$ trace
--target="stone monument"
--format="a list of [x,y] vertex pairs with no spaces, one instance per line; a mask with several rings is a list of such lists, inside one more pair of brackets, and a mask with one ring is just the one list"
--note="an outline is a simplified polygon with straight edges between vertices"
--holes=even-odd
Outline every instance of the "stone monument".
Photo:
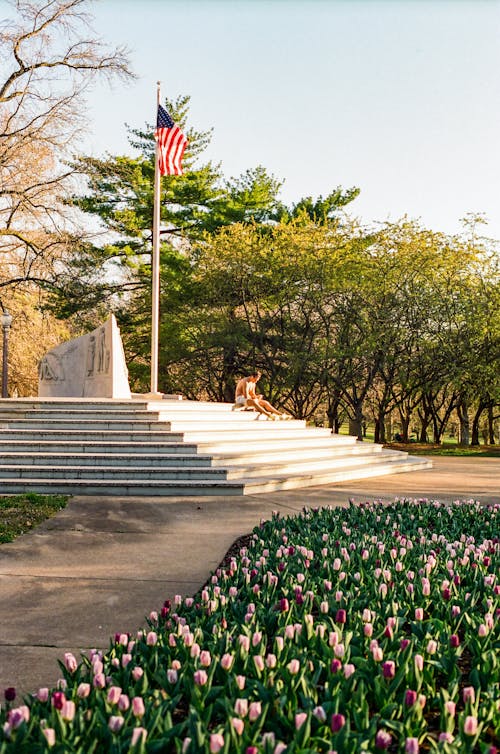
[[39,363],[39,382],[38,393],[39,397],[78,397],[131,399],[131,394],[124,352],[119,329],[115,318],[112,313],[107,321],[90,333],[64,343],[47,352]]

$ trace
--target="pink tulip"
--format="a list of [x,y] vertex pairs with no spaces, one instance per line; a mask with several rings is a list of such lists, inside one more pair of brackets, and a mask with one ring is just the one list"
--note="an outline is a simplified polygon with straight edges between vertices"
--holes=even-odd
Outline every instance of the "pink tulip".
[[277,659],[275,655],[271,653],[269,653],[266,658],[265,663],[268,668],[271,669],[275,668],[277,663]]
[[464,723],[464,729],[463,727],[464,733],[468,736],[472,736],[476,735],[478,727],[478,722],[477,717],[473,716],[466,716]]
[[55,745],[56,741],[56,734],[55,729],[51,728],[42,728],[42,733],[44,736],[46,740],[49,747],[51,747]]
[[170,684],[174,684],[177,682],[178,678],[178,674],[176,669],[170,668],[168,669],[167,670],[167,679]]
[[231,718],[231,725],[238,735],[242,735],[244,728],[244,721],[239,718]]
[[94,688],[104,688],[106,684],[106,680],[104,675],[103,673],[99,673],[94,676],[93,680],[93,684]]
[[454,717],[456,712],[456,703],[450,700],[446,702],[444,706],[447,713],[452,717]]
[[124,718],[120,716],[112,716],[109,718],[108,725],[109,729],[113,732],[116,733],[120,731],[124,723]]
[[134,681],[138,681],[143,675],[144,672],[142,668],[136,665],[133,669],[131,674]]
[[127,711],[129,709],[130,705],[130,700],[127,694],[122,694],[119,699],[118,702],[118,709],[123,712]]
[[121,688],[116,686],[113,686],[109,688],[107,696],[107,701],[111,704],[116,704],[118,701],[122,693],[122,689]]
[[295,716],[295,729],[298,730],[306,722],[307,718],[307,713],[296,713]]
[[418,607],[416,608],[415,609],[415,620],[418,621],[422,621],[424,616],[424,613],[423,608],[419,607]]
[[263,671],[265,666],[263,657],[260,655],[255,655],[253,658],[254,664],[257,670],[259,671]]
[[373,627],[372,623],[368,622],[364,624],[363,629],[364,635],[369,638],[372,637],[373,633]]
[[157,636],[156,632],[151,631],[147,634],[146,641],[146,642],[148,646],[153,646],[157,644],[158,637]]
[[205,685],[208,681],[208,676],[205,670],[198,670],[196,671],[195,671],[193,676],[194,680],[194,683],[199,686],[201,686]]
[[288,663],[287,667],[290,673],[290,674],[294,675],[298,673],[300,669],[300,664],[299,660],[295,659],[293,659]]
[[313,713],[312,713],[319,721],[324,722],[326,721],[326,713],[323,707],[322,706],[318,706],[313,709]]
[[415,654],[414,659],[415,668],[420,671],[424,671],[423,670],[424,663],[423,656],[419,654]]
[[235,678],[236,684],[241,691],[245,688],[246,678],[246,677],[241,675],[237,675]]
[[257,720],[260,716],[262,711],[260,702],[252,702],[249,707],[248,715],[249,719],[253,722]]
[[221,665],[224,670],[230,670],[232,666],[234,660],[234,656],[232,654],[226,653],[222,656],[220,663],[221,661]]
[[211,754],[217,754],[224,746],[224,738],[222,734],[215,733],[210,735],[210,742],[209,746]]
[[437,650],[437,641],[430,639],[427,645],[427,652],[430,654],[435,654]]
[[36,695],[36,697],[40,702],[44,702],[48,701],[49,695],[49,689],[46,687],[44,687],[39,689]]
[[200,655],[200,664],[204,667],[209,667],[211,663],[211,655],[209,651],[205,650],[203,650]]
[[377,662],[382,662],[383,658],[383,651],[381,647],[374,647],[372,651],[372,656],[374,661]]
[[132,709],[134,716],[138,717],[142,717],[145,713],[145,709],[144,702],[142,697],[134,697],[132,700]]
[[67,700],[63,705],[61,712],[61,716],[63,720],[70,722],[74,719],[76,708],[75,702]]
[[250,640],[248,636],[244,635],[239,635],[238,638],[238,642],[240,646],[244,652],[248,652],[250,647]]
[[248,713],[248,700],[245,698],[237,698],[234,705],[235,713],[240,717],[245,717]]
[[462,695],[463,693],[463,700],[465,704],[469,701],[473,704],[475,701],[475,691],[474,687],[470,686],[468,687],[464,687],[463,690]]
[[441,732],[439,735],[439,741],[441,742],[448,743],[452,743],[454,739],[454,737],[451,733],[447,732]]
[[74,673],[78,666],[78,662],[72,653],[68,652],[64,654],[64,664],[69,673]]
[[132,656],[130,653],[126,653],[122,655],[121,662],[122,667],[127,667],[127,666],[132,660]]
[[352,664],[346,664],[343,671],[344,672],[344,676],[347,680],[355,671],[355,666]]
[[134,727],[132,733],[131,742],[131,746],[135,745],[146,740],[148,732],[145,728],[141,727]]

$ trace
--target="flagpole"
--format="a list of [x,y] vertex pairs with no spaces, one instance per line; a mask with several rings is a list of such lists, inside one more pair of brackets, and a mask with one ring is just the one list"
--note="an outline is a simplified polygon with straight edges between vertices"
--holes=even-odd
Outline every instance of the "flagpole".
[[[160,181],[159,158],[159,148],[158,141],[156,141],[155,152],[155,163],[154,186],[153,221],[152,264],[151,263],[152,283],[152,313],[151,336],[151,382],[150,384],[151,394],[158,394],[158,355],[159,333],[159,309],[160,269]],[[160,103],[160,80],[157,83],[157,103],[156,114]]]

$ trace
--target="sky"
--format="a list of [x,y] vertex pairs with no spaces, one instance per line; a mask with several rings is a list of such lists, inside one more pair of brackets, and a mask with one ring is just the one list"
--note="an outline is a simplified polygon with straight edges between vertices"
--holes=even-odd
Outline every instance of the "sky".
[[338,186],[361,188],[361,193],[348,210],[366,224],[396,220],[406,215],[439,232],[458,233],[466,213],[483,213],[489,221],[484,233],[500,240],[500,0],[100,0],[91,5],[95,29],[106,41],[126,44],[131,52],[132,66],[139,79],[131,85],[100,86],[88,95],[89,134],[85,150],[96,155],[132,153],[124,123],[138,128],[155,121],[157,80],[161,80],[161,92],[172,99],[184,93],[191,96],[190,121],[199,130],[213,129],[213,138],[205,157],[221,163],[225,177],[236,176],[260,164],[284,183],[280,197],[289,204],[305,196],[325,195]]

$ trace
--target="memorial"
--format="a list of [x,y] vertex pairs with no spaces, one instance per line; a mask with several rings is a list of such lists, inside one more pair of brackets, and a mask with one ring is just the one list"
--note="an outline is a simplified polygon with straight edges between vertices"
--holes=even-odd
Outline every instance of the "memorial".
[[38,396],[42,398],[62,397],[67,398],[78,397],[131,399],[131,394],[123,346],[120,333],[115,317],[112,313],[106,322],[91,332],[59,345],[46,353],[39,364]]

